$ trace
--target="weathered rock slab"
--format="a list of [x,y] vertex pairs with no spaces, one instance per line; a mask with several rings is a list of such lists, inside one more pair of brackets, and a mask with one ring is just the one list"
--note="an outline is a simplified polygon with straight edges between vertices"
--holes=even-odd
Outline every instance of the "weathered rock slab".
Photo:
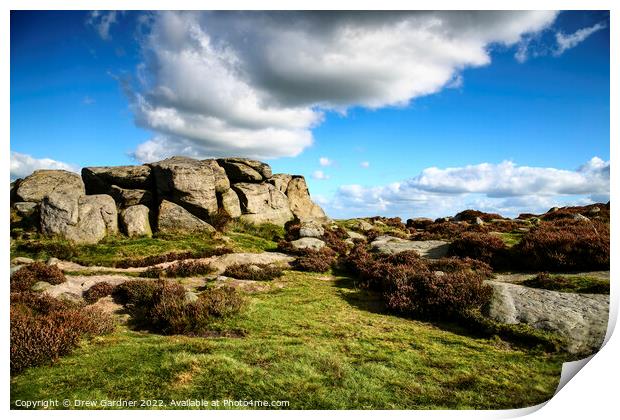
[[108,191],[108,193],[115,201],[120,208],[125,208],[137,205],[143,205],[150,206],[153,202],[152,191],[140,189],[127,189],[112,185]]
[[296,258],[282,253],[272,252],[264,252],[262,253],[239,253],[227,254],[215,257],[210,260],[210,265],[215,268],[218,274],[220,274],[224,272],[228,266],[236,264],[275,264],[287,267],[289,263],[296,259]]
[[325,231],[322,225],[316,222],[312,221],[302,222],[299,231],[299,238],[322,238],[325,232]]
[[291,245],[296,249],[302,249],[319,250],[325,246],[325,242],[319,239],[311,237],[304,237],[297,240],[291,241]]
[[321,222],[327,222],[329,219],[324,212],[323,209],[312,201],[309,192],[305,179],[301,176],[294,176],[287,185],[286,195],[289,202],[290,208],[295,217],[302,221],[313,220]]
[[40,203],[44,197],[56,192],[75,198],[85,194],[85,187],[79,175],[65,170],[37,170],[20,182],[16,192],[19,201]]
[[120,218],[124,233],[129,237],[152,236],[152,231],[149,220],[149,208],[143,205],[134,205],[121,211]]
[[352,231],[348,230],[346,233],[351,240],[360,240],[367,241],[367,237],[362,234]]
[[158,227],[159,231],[167,233],[180,233],[203,232],[212,233],[216,231],[212,226],[192,214],[182,207],[176,204],[166,200],[163,200],[159,208],[158,223]]
[[45,293],[53,297],[61,297],[73,300],[81,300],[83,292],[87,290],[94,285],[99,283],[106,282],[114,286],[121,284],[127,281],[135,279],[135,277],[121,275],[101,274],[102,275],[84,276],[66,276],[67,280],[63,283],[46,288],[44,292]]
[[224,158],[216,160],[224,169],[230,181],[234,183],[237,182],[260,182],[272,177],[272,172],[270,166],[262,162],[250,159],[242,158]]
[[605,337],[609,313],[609,295],[604,295],[565,293],[527,287],[514,284],[488,281],[493,288],[493,294],[491,302],[486,312],[489,317],[499,322],[511,324],[524,323],[536,328],[556,332],[567,339],[567,351],[576,354],[586,354],[596,352],[600,347]]
[[146,165],[130,165],[126,166],[94,167],[83,168],[81,172],[84,183],[88,194],[108,194],[111,187],[113,184],[124,189],[138,189],[147,190],[151,188],[151,168]]
[[224,192],[220,194],[220,200],[222,209],[229,217],[233,218],[237,218],[241,216],[241,210],[239,198],[237,194],[234,190],[230,188]]
[[376,238],[371,244],[372,249],[377,252],[387,254],[395,254],[400,252],[413,250],[419,253],[421,257],[436,259],[441,258],[446,256],[449,248],[449,242],[438,240],[414,241],[402,239],[386,235]]
[[223,193],[230,189],[230,182],[227,176],[226,172],[223,167],[219,165],[215,159],[207,159],[201,161],[207,165],[211,168],[213,172],[215,185],[215,189],[217,193]]
[[280,192],[285,193],[288,187],[288,185],[292,178],[292,176],[288,174],[275,174],[266,181],[274,185]]
[[270,223],[283,225],[294,217],[289,207],[289,202],[286,196],[269,183],[238,183],[231,186],[237,194],[241,205],[242,216],[240,218],[249,222],[257,224],[264,223]]
[[158,195],[183,207],[202,219],[206,219],[217,212],[218,208],[216,193],[216,181],[212,164],[189,158],[176,156],[168,159],[150,164],[156,185]]
[[38,209],[39,204],[32,202],[16,202],[11,206],[16,210],[17,214],[23,217],[28,217],[36,213]]

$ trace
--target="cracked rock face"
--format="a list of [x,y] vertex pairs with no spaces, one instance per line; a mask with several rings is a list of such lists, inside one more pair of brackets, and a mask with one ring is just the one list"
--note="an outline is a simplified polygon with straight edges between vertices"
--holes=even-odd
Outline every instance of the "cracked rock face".
[[609,295],[565,293],[528,287],[514,284],[488,281],[493,288],[493,294],[491,302],[485,313],[490,317],[499,322],[511,324],[525,323],[533,327],[558,333],[567,340],[567,351],[574,354],[591,354],[599,349],[604,339],[607,327],[609,307]]
[[239,218],[254,223],[270,223],[282,225],[288,221],[293,219],[293,214],[289,207],[289,202],[287,196],[278,190],[271,183],[235,183],[232,187],[238,195],[241,206],[242,215]]
[[259,161],[243,158],[225,158],[216,160],[224,169],[228,177],[231,182],[260,182],[272,177],[271,167],[268,165]]
[[40,212],[42,232],[47,235],[59,235],[76,243],[85,244],[93,244],[98,242],[107,235],[118,233],[118,219],[115,201],[109,195],[99,195],[83,196],[76,198],[66,193],[54,192],[43,199]]
[[301,221],[314,220],[323,222],[327,222],[329,219],[324,212],[323,209],[312,201],[304,177],[296,176],[289,181],[287,186],[286,193],[290,203],[290,208],[294,215]]
[[163,200],[159,208],[158,225],[159,231],[169,233],[215,232],[214,228],[206,222],[195,216],[180,206],[167,200]]
[[218,208],[216,193],[216,178],[211,164],[193,159],[182,157],[175,157],[149,164],[152,169],[152,175],[154,179],[158,196],[182,206],[201,219],[206,219],[217,212]]

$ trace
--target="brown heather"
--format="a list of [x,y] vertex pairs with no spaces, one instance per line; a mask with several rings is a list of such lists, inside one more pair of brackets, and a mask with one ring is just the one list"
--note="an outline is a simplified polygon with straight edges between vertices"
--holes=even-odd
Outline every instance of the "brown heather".
[[27,368],[56,360],[60,356],[70,353],[76,347],[83,338],[110,333],[114,328],[114,323],[110,316],[94,308],[64,302],[46,295],[42,295],[31,293],[12,293],[10,309],[10,365],[12,374],[16,374]]
[[112,294],[115,288],[114,286],[106,282],[97,283],[84,292],[83,293],[83,297],[86,302],[91,304],[97,302],[99,299]]
[[227,267],[223,274],[225,276],[243,280],[268,281],[279,277],[283,275],[283,270],[276,266],[268,264],[234,264]]
[[35,262],[21,268],[11,275],[10,284],[11,292],[27,291],[31,289],[34,284],[39,281],[44,281],[54,285],[60,284],[66,281],[64,274],[57,266],[53,265],[49,266],[41,262]]
[[543,222],[524,236],[518,244],[512,247],[519,264],[523,269],[535,271],[589,270],[608,270],[610,261],[610,232],[608,224],[596,220],[586,221],[578,221],[566,219],[561,219],[551,222]]
[[147,267],[167,262],[177,261],[189,259],[209,258],[209,257],[222,255],[232,253],[232,249],[225,247],[221,247],[210,250],[206,250],[201,252],[194,252],[190,251],[182,252],[172,252],[164,254],[148,256],[147,257],[126,259],[120,261],[116,263],[116,268]]

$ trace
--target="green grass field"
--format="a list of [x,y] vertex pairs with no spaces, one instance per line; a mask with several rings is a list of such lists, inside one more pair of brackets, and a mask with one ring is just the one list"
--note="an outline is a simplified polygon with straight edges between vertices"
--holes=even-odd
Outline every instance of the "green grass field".
[[161,400],[164,405],[173,400],[286,400],[290,409],[468,409],[518,408],[538,404],[552,397],[559,380],[562,361],[560,357],[513,347],[497,338],[475,338],[453,326],[440,326],[390,315],[384,312],[378,296],[355,288],[350,278],[287,271],[284,277],[274,283],[265,291],[249,294],[250,307],[244,314],[219,324],[219,330],[237,332],[233,338],[196,338],[181,336],[163,336],[119,327],[116,333],[86,342],[71,355],[62,358],[52,365],[31,368],[11,379],[11,406],[16,407],[15,400],[74,399],[85,400]]

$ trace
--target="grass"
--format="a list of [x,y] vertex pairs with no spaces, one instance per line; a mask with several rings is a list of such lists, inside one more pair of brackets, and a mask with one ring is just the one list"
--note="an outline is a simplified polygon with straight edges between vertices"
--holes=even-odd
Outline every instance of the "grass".
[[[11,257],[27,257],[46,261],[51,256],[89,266],[100,266],[113,267],[115,263],[127,258],[136,258],[164,254],[170,252],[194,251],[198,253],[202,251],[212,250],[218,246],[225,245],[221,239],[208,235],[201,235],[192,234],[171,236],[157,235],[152,238],[129,238],[118,236],[109,236],[96,245],[76,245],[66,240],[56,238],[38,237],[34,239],[15,239],[11,246]],[[227,234],[232,238],[235,252],[258,252],[276,250],[277,242],[249,233],[241,233],[232,231]],[[260,233],[267,236],[271,228],[258,226],[255,233]]]
[[518,233],[511,232],[507,233],[498,233],[498,235],[504,242],[506,246],[510,248],[520,242],[523,235],[523,233]]
[[381,409],[466,408],[489,409],[526,407],[540,403],[552,397],[559,380],[562,357],[512,347],[497,338],[485,339],[465,335],[455,327],[437,326],[384,313],[379,296],[353,287],[353,280],[346,277],[292,272],[287,272],[278,282],[283,286],[248,295],[252,303],[244,316],[219,322],[216,327],[224,331],[243,331],[242,338],[195,338],[179,336],[162,336],[125,330],[86,343],[72,355],[61,359],[55,365],[32,368],[11,379],[11,405],[15,407],[15,400],[75,399],[88,400],[115,399],[162,399],[166,405],[172,400],[288,400],[292,409]]
[[228,232],[226,235],[232,239],[233,249],[237,252],[252,252],[275,251],[277,248],[277,242],[259,237],[257,237],[247,233],[233,232]]
[[610,294],[610,285],[609,281],[603,280],[595,277],[579,275],[552,275],[545,273],[539,273],[536,277],[526,280],[521,284],[525,286],[562,292],[573,293]]
[[283,226],[276,225],[271,223],[255,224],[237,219],[232,221],[227,228],[227,232],[243,233],[252,236],[275,242],[285,238],[285,230]]

